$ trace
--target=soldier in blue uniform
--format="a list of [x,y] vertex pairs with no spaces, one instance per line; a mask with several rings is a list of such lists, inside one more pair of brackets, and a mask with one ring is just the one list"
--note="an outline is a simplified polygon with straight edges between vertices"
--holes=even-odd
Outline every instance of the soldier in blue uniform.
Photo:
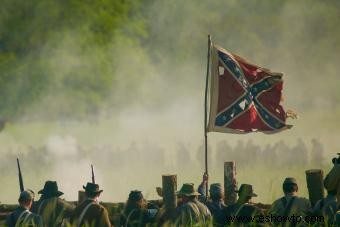
[[35,214],[31,212],[30,211],[34,199],[34,195],[32,191],[26,190],[22,192],[21,192],[18,200],[19,204],[19,207],[13,212],[9,215],[7,216],[6,223],[9,227],[21,227],[19,226],[26,227],[30,226],[35,227],[43,227],[43,222],[41,216]]

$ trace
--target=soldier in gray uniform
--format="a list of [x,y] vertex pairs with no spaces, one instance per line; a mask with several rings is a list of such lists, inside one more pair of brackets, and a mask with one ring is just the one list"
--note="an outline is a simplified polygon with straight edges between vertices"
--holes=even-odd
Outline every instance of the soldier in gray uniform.
[[86,199],[76,207],[71,216],[70,220],[73,225],[78,227],[82,226],[101,227],[112,227],[109,219],[108,212],[106,208],[98,203],[99,197],[103,191],[99,189],[99,186],[100,185],[88,182],[83,188],[85,189]]
[[336,192],[337,202],[337,208],[338,210],[335,216],[335,222],[336,226],[340,226],[340,153],[338,153],[339,157],[331,159],[334,165],[333,167],[327,175],[324,181],[325,188],[329,191],[333,191]]
[[56,181],[46,181],[43,189],[38,192],[41,196],[39,200],[35,203],[32,210],[36,213],[42,216],[44,224],[44,226],[49,227],[61,226],[65,218],[69,218],[71,214],[75,207],[59,197],[65,193],[58,190],[58,186]]
[[[230,205],[221,211],[221,216],[217,217],[215,225],[218,226],[265,226],[264,220],[260,220],[260,219],[255,217],[264,216],[262,210],[254,205],[253,206],[252,199],[253,197],[257,197],[253,190],[253,186],[249,184],[242,184],[237,192],[239,198],[235,204]],[[234,220],[231,219],[234,217]],[[253,221],[251,220],[253,217]]]
[[336,191],[338,210],[340,207],[340,153],[338,153],[339,157],[337,158],[333,158],[332,163],[333,161],[334,166],[333,167],[327,175],[324,181],[325,188],[329,191]]
[[189,226],[200,225],[198,226],[206,225],[211,222],[212,217],[210,212],[206,205],[198,201],[197,197],[201,194],[195,191],[194,184],[190,183],[185,183],[182,187],[177,193],[179,197],[181,197],[182,201],[182,205],[177,208],[175,218],[175,224],[178,226]]
[[208,198],[206,194],[206,183],[203,179],[203,181],[198,188],[198,192],[202,195],[199,197],[200,201],[204,203],[209,209],[213,217],[215,217],[219,216],[222,209],[226,208],[226,206],[224,202],[224,192],[221,184],[219,183],[215,183],[211,184],[209,189],[210,197]]
[[35,214],[30,212],[30,209],[32,205],[34,199],[34,195],[32,191],[27,190],[22,192],[21,192],[18,200],[19,204],[19,207],[13,212],[9,215],[7,216],[6,223],[8,227],[26,227],[30,226],[39,227],[43,227],[43,224],[41,216]]
[[[283,183],[283,188],[284,196],[276,200],[272,205],[269,211],[270,214],[274,216],[284,216],[289,217],[296,216],[301,217],[302,222],[305,216],[311,213],[311,204],[309,200],[298,196],[298,185],[296,179],[292,177],[287,177]],[[308,225],[305,223],[297,223],[293,221],[288,222],[284,223],[275,223],[284,226],[294,226],[298,225],[301,226]]]
[[334,222],[334,217],[336,213],[337,209],[336,191],[327,191],[327,195],[326,198],[324,198],[318,201],[313,208],[313,215],[322,216],[325,218],[325,223],[326,221],[327,225],[332,225]]
[[126,206],[120,218],[120,222],[121,226],[128,227],[144,227],[150,225],[154,222],[156,216],[158,211],[157,209],[149,209],[147,202],[144,198],[142,192],[137,190],[134,190],[130,192],[129,197],[127,201]]

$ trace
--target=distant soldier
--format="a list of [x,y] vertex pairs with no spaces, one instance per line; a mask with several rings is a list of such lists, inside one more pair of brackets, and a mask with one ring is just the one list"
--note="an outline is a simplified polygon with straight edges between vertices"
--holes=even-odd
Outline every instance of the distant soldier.
[[317,216],[321,216],[325,217],[325,220],[328,226],[332,225],[334,221],[334,217],[336,213],[337,209],[336,192],[334,191],[328,191],[327,197],[320,200],[316,203],[313,209],[313,214]]
[[297,143],[292,149],[291,147],[291,152],[295,155],[291,155],[291,157],[294,157],[294,163],[299,166],[304,166],[307,164],[308,160],[308,150],[304,141],[300,138],[298,138]]
[[[302,217],[302,221],[305,216],[311,212],[311,204],[309,200],[305,198],[298,197],[298,185],[296,179],[291,177],[289,177],[284,180],[283,185],[283,189],[284,195],[282,198],[275,200],[270,209],[269,213],[274,216],[283,216],[288,217],[288,216],[292,217],[293,215],[298,217]],[[286,223],[275,223],[284,226],[293,226],[297,223],[287,221]]]
[[196,226],[208,225],[211,221],[212,216],[208,208],[202,203],[198,201],[197,197],[201,193],[196,192],[194,188],[194,184],[186,183],[182,187],[177,193],[179,197],[181,197],[182,201],[182,205],[176,208],[175,222],[177,226],[193,226],[198,225]]
[[198,188],[198,192],[201,194],[200,199],[200,201],[204,203],[209,209],[213,217],[214,218],[220,215],[220,213],[226,206],[224,203],[224,192],[222,187],[220,183],[215,183],[210,185],[209,191],[210,195],[210,198],[207,197],[206,192],[206,183],[208,180],[208,175],[204,174],[202,182]]
[[[338,208],[339,210],[340,206],[340,157],[336,158],[335,157],[332,161],[334,165],[333,167],[327,175],[324,181],[325,188],[329,191],[334,191],[336,192]],[[340,156],[340,153],[338,153],[339,154]]]
[[64,219],[69,217],[72,212],[74,208],[71,204],[67,203],[64,199],[58,198],[65,193],[58,191],[58,186],[56,181],[46,181],[43,189],[38,192],[41,196],[39,200],[34,204],[33,209],[34,212],[42,216],[44,224],[44,226],[49,227],[61,226]]
[[311,154],[311,164],[316,165],[318,165],[323,164],[324,160],[324,148],[321,142],[317,139],[313,138],[311,141],[312,145]]
[[120,221],[120,225],[126,227],[143,227],[153,222],[156,216],[158,210],[156,209],[149,209],[147,208],[147,204],[145,200],[141,191],[135,190],[130,192],[126,205],[126,206],[121,216]]
[[216,219],[216,225],[219,226],[265,226],[264,222],[257,217],[264,215],[261,209],[253,205],[252,200],[253,197],[257,197],[253,190],[253,186],[249,184],[242,184],[237,192],[239,197],[235,204],[230,205],[221,211],[221,215]]
[[6,222],[7,226],[10,227],[26,227],[30,226],[35,227],[43,227],[43,222],[41,216],[34,214],[29,211],[32,205],[34,199],[34,195],[31,191],[27,190],[20,193],[20,196],[18,200],[19,204],[19,207],[7,217]]
[[9,121],[8,119],[1,117],[0,118],[0,132],[4,129],[6,125]]
[[73,225],[78,227],[82,226],[101,227],[110,227],[112,226],[110,222],[107,210],[101,205],[98,202],[99,197],[103,190],[99,190],[99,185],[92,183],[87,183],[87,185],[82,187],[86,190],[85,191],[86,199],[76,207],[74,211],[71,216],[70,220]]

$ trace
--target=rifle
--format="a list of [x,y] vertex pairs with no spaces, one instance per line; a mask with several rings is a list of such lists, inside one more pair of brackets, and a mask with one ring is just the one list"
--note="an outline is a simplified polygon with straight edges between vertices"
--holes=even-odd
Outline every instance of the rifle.
[[20,191],[21,192],[25,191],[24,190],[23,178],[22,175],[20,165],[18,157],[17,159],[18,174],[19,179]]
[[92,183],[95,184],[95,177],[93,165],[91,164],[92,180]]

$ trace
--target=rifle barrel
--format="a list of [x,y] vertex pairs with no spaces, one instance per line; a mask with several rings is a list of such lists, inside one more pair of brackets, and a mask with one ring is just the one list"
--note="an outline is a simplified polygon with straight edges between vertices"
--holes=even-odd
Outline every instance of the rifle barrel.
[[20,165],[19,159],[17,158],[18,175],[19,179],[20,192],[24,191],[23,177],[22,176]]
[[92,180],[92,183],[95,184],[95,177],[93,165],[91,164]]

